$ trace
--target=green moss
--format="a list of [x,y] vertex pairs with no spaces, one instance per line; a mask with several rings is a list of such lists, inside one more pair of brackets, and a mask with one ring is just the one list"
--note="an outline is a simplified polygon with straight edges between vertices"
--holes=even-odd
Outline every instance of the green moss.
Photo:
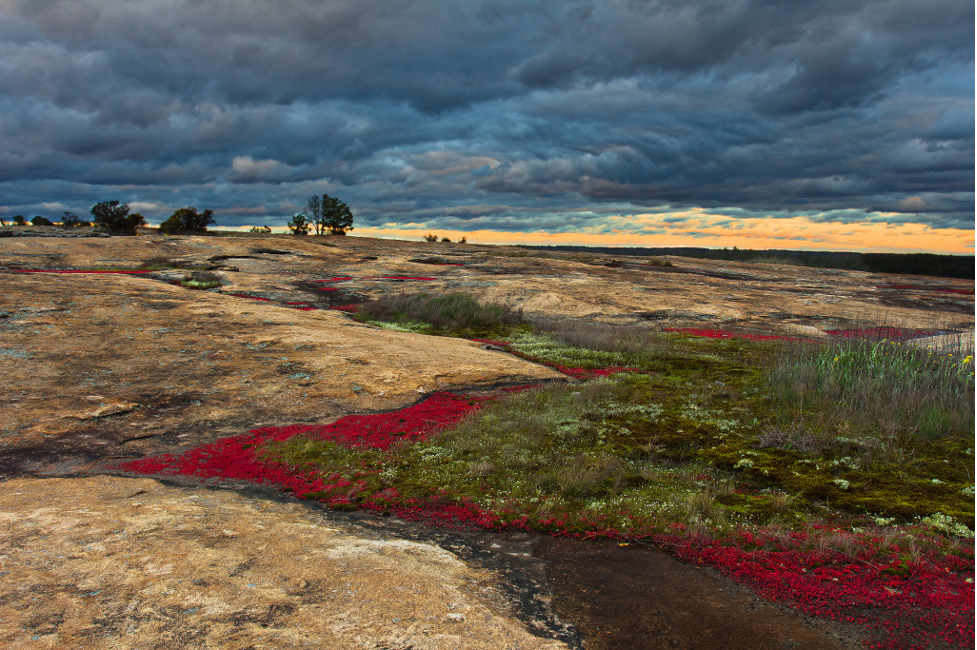
[[191,278],[182,280],[180,283],[182,287],[197,290],[206,290],[222,286],[222,282],[218,279],[208,280]]

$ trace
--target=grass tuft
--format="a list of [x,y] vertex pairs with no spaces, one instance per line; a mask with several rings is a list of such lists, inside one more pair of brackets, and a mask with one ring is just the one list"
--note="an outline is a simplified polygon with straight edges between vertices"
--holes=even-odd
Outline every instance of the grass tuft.
[[195,272],[181,280],[180,284],[182,287],[197,290],[206,290],[222,286],[222,282],[219,276],[215,274],[206,272]]
[[447,334],[457,336],[474,336],[489,333],[497,333],[524,324],[521,311],[514,311],[503,305],[493,304],[483,305],[468,294],[456,293],[441,295],[428,293],[408,294],[383,295],[377,300],[361,306],[355,317],[358,321],[394,324],[407,331]]

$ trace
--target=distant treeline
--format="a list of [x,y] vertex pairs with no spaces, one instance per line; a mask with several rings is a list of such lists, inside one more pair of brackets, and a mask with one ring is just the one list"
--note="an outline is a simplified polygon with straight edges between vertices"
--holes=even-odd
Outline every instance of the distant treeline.
[[768,249],[764,250],[743,249],[667,248],[556,246],[525,246],[521,247],[532,249],[589,252],[614,255],[647,256],[670,255],[706,259],[753,262],[781,263],[820,268],[830,268],[861,271],[919,275],[968,279],[975,279],[975,256],[969,256],[916,253],[903,254],[889,253],[829,252]]

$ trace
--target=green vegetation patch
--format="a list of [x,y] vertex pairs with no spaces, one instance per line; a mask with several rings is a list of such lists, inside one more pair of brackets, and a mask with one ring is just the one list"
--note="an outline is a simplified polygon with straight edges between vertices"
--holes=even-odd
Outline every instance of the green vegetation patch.
[[[624,374],[579,384],[538,387],[494,402],[428,441],[398,446],[385,454],[351,450],[328,454],[296,438],[287,451],[272,445],[267,452],[299,467],[317,466],[324,474],[369,468],[371,489],[392,489],[409,498],[448,494],[512,518],[526,517],[542,529],[558,526],[577,531],[601,527],[624,531],[661,531],[674,524],[715,532],[743,524],[770,525],[801,529],[822,517],[838,515],[887,524],[912,523],[936,516],[956,532],[974,526],[973,433],[973,358],[942,357],[892,344],[815,346],[778,342],[713,339],[615,329],[586,334],[564,324],[543,333],[525,328],[509,331],[512,350],[555,365],[598,368],[610,365],[660,369],[652,374]],[[871,402],[901,392],[913,392],[913,407],[904,406],[909,394],[901,394],[899,410]]]
[[457,336],[481,336],[498,335],[525,323],[520,312],[499,304],[482,304],[469,294],[463,293],[440,294],[426,293],[408,294],[402,293],[382,296],[377,300],[362,305],[355,317],[359,321],[385,325],[406,331]]
[[222,286],[222,282],[219,276],[213,273],[201,272],[195,272],[181,280],[180,284],[182,287],[197,290],[206,290],[216,288]]
[[[194,455],[130,461],[138,471],[257,477],[338,509],[366,508],[439,521],[623,539],[654,539],[688,561],[712,565],[770,596],[792,599],[811,614],[837,616],[841,606],[848,621],[865,624],[865,611],[879,612],[885,625],[945,615],[952,638],[972,642],[973,546],[974,508],[974,357],[942,356],[886,342],[807,346],[797,342],[715,339],[591,324],[557,323],[537,329],[501,320],[513,351],[557,366],[638,367],[641,372],[623,372],[571,384],[546,384],[482,398],[437,393],[421,403],[389,413],[349,417],[326,427],[289,427],[255,432],[245,441],[227,438]],[[395,326],[453,335],[482,321],[461,319],[434,326],[430,314],[450,313],[454,301],[476,313],[483,307],[468,297],[442,301],[414,296],[387,316]]]
[[[592,369],[611,367],[626,367],[652,372],[688,372],[710,365],[721,359],[712,352],[701,350],[699,338],[662,334],[641,326],[608,324],[568,320],[542,324],[535,329],[524,327],[509,333],[507,340],[513,352],[547,364]],[[736,341],[723,341],[728,347],[736,347]]]

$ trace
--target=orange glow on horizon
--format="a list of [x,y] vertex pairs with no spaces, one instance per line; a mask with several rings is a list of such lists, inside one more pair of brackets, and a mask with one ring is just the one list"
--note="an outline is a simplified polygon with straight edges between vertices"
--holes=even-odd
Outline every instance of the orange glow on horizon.
[[[468,243],[494,245],[560,245],[610,247],[670,247],[768,249],[905,253],[928,253],[973,255],[975,251],[975,231],[960,229],[936,229],[921,223],[896,224],[881,222],[843,223],[819,222],[803,217],[781,218],[731,218],[694,209],[685,212],[596,218],[594,222],[579,232],[509,232],[486,229],[462,231],[432,228],[421,224],[386,224],[382,227],[356,227],[349,235],[404,240],[421,240],[430,233],[456,242],[464,236]],[[226,229],[242,231],[250,230],[250,225]],[[275,232],[289,232],[286,227],[274,227]]]

